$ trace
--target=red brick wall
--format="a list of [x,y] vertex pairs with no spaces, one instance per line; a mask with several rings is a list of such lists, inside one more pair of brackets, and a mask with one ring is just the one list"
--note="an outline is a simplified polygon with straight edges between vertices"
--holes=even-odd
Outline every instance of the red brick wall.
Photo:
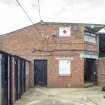
[[29,87],[33,88],[31,87],[34,87],[34,66],[32,61],[29,65],[30,69],[29,70],[29,83],[28,81]]
[[[13,32],[5,36],[0,38],[1,46],[0,46],[3,50],[8,52],[17,54],[17,55],[26,57],[27,58],[32,59],[28,57],[31,56],[35,54],[35,50],[54,51],[55,49],[58,50],[86,50],[98,52],[96,51],[98,50],[96,46],[91,44],[84,44],[84,27],[81,25],[72,25],[71,28],[71,37],[64,37],[62,38],[58,37],[59,31],[59,27],[63,27],[66,25],[39,25],[41,24],[37,25],[37,30],[36,27],[35,29],[36,25],[30,26],[26,28],[19,30],[15,32]],[[52,34],[53,34],[56,33],[57,37],[53,37]],[[41,52],[37,52],[38,54]],[[37,31],[41,30],[40,31],[40,32]],[[49,38],[46,38],[47,37]]]
[[[48,86],[51,87],[78,87],[82,87],[84,82],[83,74],[84,70],[84,61],[80,59],[79,55],[81,52],[82,51],[87,50],[91,51],[95,50],[96,52],[96,45],[95,47],[91,46],[90,47],[86,49],[85,43],[84,40],[84,26],[82,25],[78,25],[74,24],[70,25],[61,24],[55,25],[37,24],[11,33],[0,38],[0,42],[1,44],[0,48],[5,51],[16,55],[21,56],[33,62],[30,64],[29,81],[30,86],[32,87],[34,82],[34,75],[33,61],[35,59],[43,59],[43,58],[48,60]],[[71,57],[75,58],[72,61],[72,72],[71,76],[66,77],[62,77],[57,74],[58,70],[58,63],[56,59],[56,57]],[[64,27],[66,26],[71,26],[71,37],[63,38],[58,37],[59,29],[59,27]],[[56,34],[57,36],[55,37],[51,35]]]
[[48,87],[83,87],[84,83],[84,61],[77,56],[67,56],[65,57],[71,58],[69,57],[74,58],[70,60],[71,62],[71,75],[69,76],[60,76],[58,72],[59,68],[58,67],[58,59],[55,58],[61,58],[65,56],[63,56],[53,56],[49,58],[48,63]]
[[[57,37],[58,35],[59,25],[51,26],[43,25],[39,25],[38,28],[40,31],[40,33],[36,30],[35,26],[31,26],[17,31],[15,32],[13,32],[5,36],[0,38],[2,43],[1,46],[2,44],[1,48],[5,51],[12,53],[14,53],[18,55],[23,56],[23,55],[27,57],[27,55],[34,55],[35,53],[36,52],[32,53],[34,49],[35,50],[47,50],[52,51],[56,49],[59,50],[82,50],[84,49],[83,38],[83,34],[84,34],[83,30],[83,26],[78,26],[77,28],[77,32],[76,30],[74,31],[75,24],[73,27],[72,25],[71,32],[71,37],[68,38],[64,37],[66,38],[53,37],[52,35],[53,33],[57,33]],[[49,38],[46,38],[46,36],[49,36]],[[63,26],[62,24],[61,27]],[[41,33],[41,35],[39,34]]]
[[[30,62],[26,62],[26,90],[27,90],[31,87],[30,84]],[[31,84],[32,86],[32,83]]]
[[105,86],[105,58],[100,58],[98,62],[98,85],[103,86]]

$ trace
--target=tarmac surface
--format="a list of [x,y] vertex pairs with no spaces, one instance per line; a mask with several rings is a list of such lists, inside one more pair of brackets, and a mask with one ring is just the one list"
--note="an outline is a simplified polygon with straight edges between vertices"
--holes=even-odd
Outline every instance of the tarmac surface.
[[100,87],[90,87],[92,88],[88,87],[90,88],[33,88],[31,89],[23,95],[21,99],[14,104],[17,105],[105,105],[105,100],[104,95],[105,97],[105,92],[102,92]]

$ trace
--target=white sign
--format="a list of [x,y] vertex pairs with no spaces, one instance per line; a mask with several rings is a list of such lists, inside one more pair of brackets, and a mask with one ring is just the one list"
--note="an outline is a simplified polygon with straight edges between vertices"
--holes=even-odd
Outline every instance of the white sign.
[[67,37],[71,36],[71,27],[60,27],[59,30],[59,36],[62,37]]

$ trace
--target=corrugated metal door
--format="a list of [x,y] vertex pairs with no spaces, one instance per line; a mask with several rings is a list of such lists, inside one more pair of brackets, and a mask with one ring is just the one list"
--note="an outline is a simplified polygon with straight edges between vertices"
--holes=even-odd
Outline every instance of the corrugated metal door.
[[0,54],[0,105],[2,105],[2,54]]
[[15,99],[18,100],[19,98],[19,83],[18,85],[19,80],[18,67],[18,58],[16,56],[15,61],[15,84],[16,88],[15,95]]
[[8,55],[5,54],[5,56],[3,53],[2,58],[2,105],[8,105]]
[[9,57],[8,61],[9,59],[8,65],[9,63],[9,105],[10,105],[14,104],[12,102],[12,57],[10,55]]

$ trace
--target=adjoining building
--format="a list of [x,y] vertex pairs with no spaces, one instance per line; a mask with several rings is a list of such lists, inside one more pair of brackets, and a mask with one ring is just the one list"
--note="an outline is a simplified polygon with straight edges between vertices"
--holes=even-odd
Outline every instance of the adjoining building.
[[98,84],[101,86],[105,86],[105,27],[103,28],[101,28],[97,33],[97,34],[99,37],[99,55],[98,68],[99,69],[98,72]]
[[20,57],[13,55],[7,53],[3,51],[0,51],[0,105],[13,105],[13,103],[19,99],[20,99],[23,94],[28,88],[32,86],[31,82],[30,81],[30,76],[31,78],[30,72],[29,65],[30,67],[30,62]]
[[39,86],[54,87],[84,87],[85,83],[90,82],[94,84],[98,83],[97,82],[97,61],[99,52],[98,49],[98,44],[99,46],[98,40],[99,40],[97,35],[92,30],[91,25],[87,24],[69,23],[59,23],[45,22],[41,22],[36,24],[16,31],[5,35],[1,36],[0,41],[1,45],[0,48],[4,51],[8,52],[12,54],[16,53],[15,54],[28,60],[31,61],[32,65],[31,67],[32,71],[31,71],[32,76],[31,77],[33,85]]
[[99,53],[100,57],[105,57],[105,26],[104,28],[100,29],[97,33],[99,36]]

